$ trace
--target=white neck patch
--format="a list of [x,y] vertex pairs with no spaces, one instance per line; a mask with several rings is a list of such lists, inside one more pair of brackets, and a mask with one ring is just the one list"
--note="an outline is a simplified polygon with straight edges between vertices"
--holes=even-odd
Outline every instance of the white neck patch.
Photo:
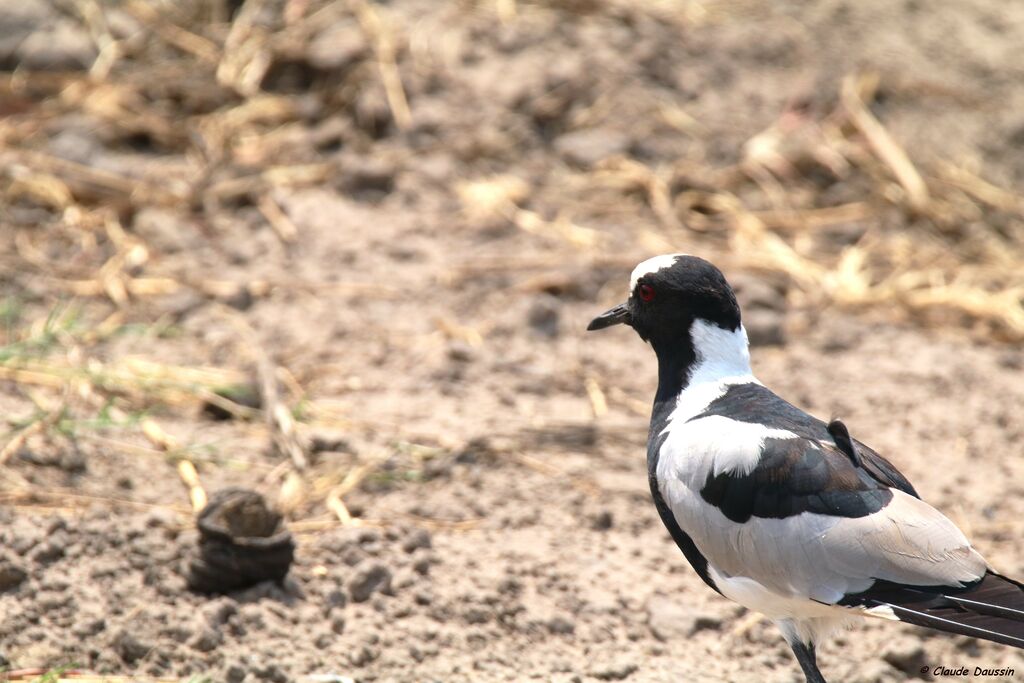
[[689,380],[690,385],[718,381],[724,378],[740,376],[751,376],[751,370],[747,333],[742,325],[734,331],[726,330],[711,322],[701,319],[695,319],[690,328],[690,334],[696,358]]
[[631,274],[629,293],[631,295],[636,286],[639,279],[645,275],[656,272],[662,269],[671,267],[679,257],[686,256],[686,254],[678,253],[655,256],[642,262],[635,267]]

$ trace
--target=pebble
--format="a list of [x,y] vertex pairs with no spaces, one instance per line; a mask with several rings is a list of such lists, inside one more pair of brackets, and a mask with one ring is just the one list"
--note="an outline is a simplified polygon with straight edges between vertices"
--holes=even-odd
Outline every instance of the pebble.
[[619,660],[608,665],[596,668],[590,672],[590,675],[600,680],[613,681],[624,680],[639,669],[638,665],[631,661],[627,660]]
[[402,544],[402,549],[407,553],[412,553],[417,550],[423,548],[428,549],[432,547],[432,541],[430,533],[424,529],[417,529],[408,535]]
[[575,624],[568,616],[558,615],[553,617],[548,621],[547,626],[549,631],[554,634],[559,634],[566,635],[574,633],[575,629]]
[[350,656],[350,660],[353,666],[361,667],[370,663],[376,659],[378,655],[376,651],[372,648],[364,645],[353,652]]
[[258,679],[270,681],[273,683],[287,683],[289,676],[283,671],[279,665],[271,663],[253,672]]
[[649,628],[655,637],[663,641],[672,641],[689,638],[698,631],[705,629],[714,629],[719,627],[721,623],[720,618],[696,610],[683,604],[664,597],[654,596],[647,603],[647,620]]
[[132,633],[122,628],[113,638],[111,644],[112,648],[125,663],[131,664],[143,658],[152,649],[150,645],[140,640]]
[[[64,543],[56,539],[50,539],[39,546],[31,553],[31,559],[36,563],[45,565],[51,564],[65,556]],[[61,535],[66,543],[66,534],[61,534]]]
[[24,568],[7,557],[0,556],[0,594],[18,587],[27,579],[28,575]]
[[206,622],[212,626],[217,627],[225,624],[234,616],[238,613],[238,606],[236,602],[230,598],[226,597],[222,597],[214,600],[203,606],[200,610]]
[[882,658],[891,666],[909,675],[916,675],[920,673],[921,667],[928,663],[925,660],[925,652],[919,640],[908,636],[892,638],[882,650]]
[[335,610],[340,609],[345,607],[347,603],[347,598],[344,592],[336,588],[329,591],[325,596],[322,604],[324,615],[328,615]]
[[554,338],[560,334],[561,322],[561,302],[555,297],[547,293],[536,298],[529,308],[527,316],[530,327],[543,337]]
[[390,570],[382,564],[375,563],[357,570],[348,583],[349,595],[353,602],[364,602],[369,599],[374,592],[381,592],[386,594],[390,592],[392,575]]
[[591,525],[594,530],[601,531],[606,531],[612,528],[614,523],[613,516],[610,511],[604,510],[593,517]]
[[228,683],[242,683],[246,677],[248,672],[245,668],[237,664],[232,664],[227,669],[225,673],[225,678]]
[[192,648],[200,652],[211,652],[221,645],[223,641],[223,637],[220,631],[209,627],[202,627],[196,634],[189,643]]

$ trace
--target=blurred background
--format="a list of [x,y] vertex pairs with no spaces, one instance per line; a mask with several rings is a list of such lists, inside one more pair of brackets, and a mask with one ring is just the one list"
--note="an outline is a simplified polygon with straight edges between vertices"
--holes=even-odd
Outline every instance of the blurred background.
[[[589,319],[625,296],[631,267],[651,255],[682,250],[713,260],[737,286],[760,380],[818,416],[840,415],[856,435],[893,460],[929,499],[960,524],[999,571],[1024,576],[1024,469],[1021,420],[1024,356],[1024,4],[992,0],[901,1],[471,0],[4,0],[0,2],[0,623],[0,664],[217,681],[363,680],[394,681],[799,680],[797,668],[774,628],[706,590],[675,548],[650,505],[643,455],[656,377],[653,355],[628,329],[584,336]],[[290,580],[211,598],[188,593],[181,571],[196,543],[193,510],[225,485],[256,489],[283,511],[298,545]],[[824,648],[825,675],[846,681],[903,681],[928,664],[1020,664],[1008,649],[871,622]]]

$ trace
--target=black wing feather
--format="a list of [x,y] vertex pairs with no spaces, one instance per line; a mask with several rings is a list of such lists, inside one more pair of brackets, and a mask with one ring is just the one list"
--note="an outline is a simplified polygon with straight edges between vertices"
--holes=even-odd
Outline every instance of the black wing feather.
[[877,607],[889,607],[901,621],[941,631],[975,637],[1024,649],[1024,585],[989,570],[980,580],[962,588],[943,586],[909,586],[879,580],[864,592],[845,596],[839,604],[850,606]]
[[757,466],[749,474],[722,473],[708,478],[701,493],[705,501],[718,507],[733,521],[744,522],[753,517],[781,518],[805,512],[851,517],[861,517],[878,511],[892,499],[892,488],[919,497],[913,487],[894,466],[867,446],[851,438],[845,426],[837,419],[828,425],[783,400],[760,384],[748,383],[731,386],[692,421],[715,415],[792,432],[796,438],[765,439]]

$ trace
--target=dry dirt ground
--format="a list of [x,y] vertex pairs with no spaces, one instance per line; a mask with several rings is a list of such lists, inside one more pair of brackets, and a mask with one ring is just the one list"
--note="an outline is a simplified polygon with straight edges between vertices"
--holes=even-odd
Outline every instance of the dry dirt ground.
[[[1003,0],[762,2],[464,1],[171,3],[41,2],[0,3],[0,412],[6,421],[0,455],[0,652],[12,668],[75,666],[99,672],[216,681],[290,681],[318,673],[364,681],[798,681],[798,668],[774,628],[704,588],[671,542],[649,500],[644,459],[648,408],[655,386],[654,356],[628,329],[585,335],[588,319],[623,296],[630,267],[653,253],[682,250],[718,261],[740,290],[760,380],[822,418],[841,415],[853,433],[896,463],[926,498],[956,521],[1001,572],[1024,577],[1024,311],[1022,307],[1024,143],[1024,5]],[[252,486],[285,509],[299,548],[289,580],[211,599],[187,592],[181,570],[197,543],[188,495],[177,468],[194,463],[203,489]],[[892,682],[940,665],[1024,669],[1020,651],[873,621],[840,636],[819,652],[832,681]],[[260,380],[274,385],[309,465],[301,469],[273,440]]]

